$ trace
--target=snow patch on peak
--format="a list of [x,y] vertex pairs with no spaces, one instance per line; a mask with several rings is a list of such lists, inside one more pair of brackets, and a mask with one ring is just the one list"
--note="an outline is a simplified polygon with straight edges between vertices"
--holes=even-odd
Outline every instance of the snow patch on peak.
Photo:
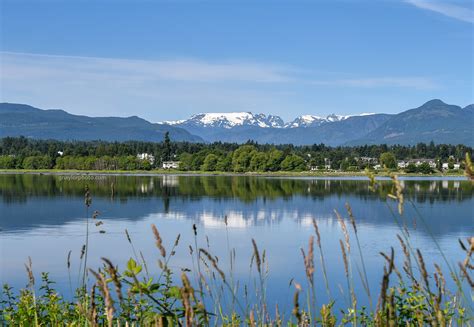
[[337,115],[333,113],[334,114],[329,115],[326,117],[326,121],[331,122],[335,122],[344,120],[352,116],[348,115]]
[[246,121],[252,119],[253,115],[249,112],[233,112],[231,113],[207,113],[195,115],[190,118],[193,119],[198,119],[202,124],[207,125],[211,125],[217,122],[223,121],[227,121],[228,125],[232,126],[241,125]]
[[351,115],[343,115],[331,114],[325,117],[318,116],[314,115],[303,115],[299,116],[291,122],[285,124],[285,127],[289,128],[308,127],[312,127],[319,126],[323,124],[342,121],[352,117],[373,115],[375,113],[361,113],[363,114]]
[[277,116],[261,114],[254,114],[250,112],[230,112],[228,113],[203,113],[194,115],[188,120],[172,122],[165,122],[170,125],[187,125],[203,127],[209,127],[232,128],[238,126],[255,126],[263,128],[267,128],[271,127],[278,128],[283,126],[283,120]]
[[158,122],[158,124],[173,125],[179,125],[185,122],[187,120],[178,120],[174,121],[166,121]]
[[373,113],[364,113],[356,115],[341,115],[331,114],[325,117],[307,114],[299,116],[290,122],[286,123],[279,116],[273,115],[267,115],[262,113],[256,114],[249,112],[230,112],[226,113],[202,113],[193,115],[189,120],[165,121],[164,124],[181,126],[186,127],[207,127],[224,128],[228,129],[239,126],[252,126],[264,128],[288,128],[311,127],[319,126],[323,124],[342,121],[355,116],[362,116],[373,115]]
[[284,126],[288,128],[307,127],[314,126],[318,126],[323,123],[325,119],[321,117],[313,115],[303,115],[296,118],[296,119],[289,123]]
[[325,118],[323,118],[318,116],[312,115],[303,115],[299,117],[304,121],[311,122],[317,120],[321,120]]

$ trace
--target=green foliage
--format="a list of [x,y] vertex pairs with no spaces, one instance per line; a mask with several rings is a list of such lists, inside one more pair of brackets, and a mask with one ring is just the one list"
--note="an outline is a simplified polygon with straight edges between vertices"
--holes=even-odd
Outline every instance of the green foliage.
[[450,156],[448,159],[448,169],[454,169],[455,160],[454,157]]
[[96,157],[90,156],[82,157],[64,156],[56,159],[56,164],[54,168],[58,169],[73,170],[149,170],[152,168],[152,164],[147,160],[141,160],[134,156],[111,157],[109,156]]
[[206,171],[213,171],[217,170],[217,165],[219,161],[219,157],[217,155],[210,153],[212,154],[208,154],[204,160],[202,167],[201,165],[201,170]]
[[413,163],[409,163],[405,169],[405,172],[410,173],[417,173],[418,171],[417,166]]
[[265,152],[257,152],[252,156],[249,167],[250,171],[255,171],[262,172],[267,171],[267,163],[269,159],[268,154]]
[[144,159],[146,160],[138,160],[137,168],[140,170],[151,170],[152,168],[152,163],[148,160]]
[[417,165],[413,163],[409,163],[407,167],[405,168],[405,172],[410,173],[428,174],[432,174],[434,171],[434,170],[430,165],[428,162],[423,162]]
[[359,169],[357,165],[357,163],[354,157],[347,157],[342,161],[340,166],[341,170],[346,171],[358,171]]
[[31,156],[24,158],[23,162],[22,163],[22,168],[25,169],[48,169],[52,168],[52,160],[49,156],[45,155],[46,156]]
[[380,155],[380,164],[384,167],[388,168],[389,169],[396,169],[397,167],[397,161],[395,155],[391,152],[385,152]]
[[232,171],[232,153],[227,153],[227,154],[220,156],[216,166],[216,169],[217,171],[228,172]]
[[121,157],[118,159],[118,163],[119,169],[124,170],[136,170],[138,167],[138,161],[135,157],[131,156],[127,156],[125,157]]
[[281,170],[286,171],[302,171],[306,169],[306,164],[304,159],[299,156],[292,154],[286,157],[281,163]]
[[16,168],[16,161],[14,156],[10,155],[2,155],[4,156],[0,156],[0,169],[12,169]]
[[164,147],[163,152],[163,161],[167,161],[171,160],[172,152],[171,141],[169,136],[169,132],[166,132],[164,137],[164,141],[163,143]]
[[243,145],[234,151],[232,161],[233,172],[244,172],[249,171],[251,159],[257,152],[255,146],[251,145]]
[[[54,284],[47,273],[42,273],[41,284],[36,294],[33,279],[29,287],[16,294],[10,286],[4,284],[0,300],[0,322],[6,325],[23,326],[94,325],[127,325],[125,324],[174,326],[181,325],[212,325],[239,326],[244,321],[251,325],[263,326],[263,320],[269,325],[296,325],[289,315],[267,312],[267,303],[256,304],[252,306],[257,314],[250,313],[236,309],[226,309],[225,305],[217,298],[213,299],[215,307],[206,307],[202,300],[203,294],[193,288],[186,274],[181,274],[181,284],[175,282],[168,264],[179,241],[178,237],[170,254],[161,258],[159,262],[162,272],[154,276],[149,273],[145,262],[131,257],[127,262],[123,271],[119,271],[109,260],[103,258],[104,264],[99,271],[90,271],[96,282],[87,291],[83,288],[77,289],[74,301],[65,300],[54,288]],[[334,309],[334,300],[310,310],[315,303],[300,307],[296,300],[293,313],[299,322],[297,325],[332,326],[342,326],[350,324],[358,326],[430,326],[463,325],[468,324],[471,319],[462,305],[462,294],[450,292],[445,286],[442,273],[438,269],[434,276],[436,290],[432,291],[425,287],[428,276],[417,279],[410,271],[410,266],[405,266],[404,270],[408,278],[403,278],[393,265],[393,259],[387,257],[389,270],[385,267],[386,290],[382,287],[378,307],[369,311],[366,307],[350,307],[337,314]],[[213,288],[232,292],[233,288],[226,280],[226,273],[219,269],[219,264],[208,251],[201,249],[198,253],[206,253],[198,259],[209,268],[208,272],[199,278],[204,278],[210,296]],[[390,286],[390,275],[394,270],[399,277],[397,286]],[[265,255],[261,259],[261,265],[265,264]],[[300,290],[301,286],[297,286],[296,299]],[[260,317],[259,312],[264,312],[265,316]],[[420,260],[420,265],[425,269],[424,264]],[[255,246],[256,254],[259,249]],[[222,276],[219,280],[215,276]]]
[[192,161],[193,157],[191,154],[184,152],[186,153],[182,153],[179,158],[180,163],[179,165],[179,169],[184,171],[188,171],[192,170]]
[[205,149],[204,149],[192,155],[191,162],[191,170],[197,171],[200,170],[208,153],[209,152]]
[[[306,170],[310,167],[324,168],[326,158],[332,168],[347,171],[355,171],[370,168],[376,163],[358,159],[365,157],[380,159],[380,163],[391,169],[397,169],[396,158],[407,160],[417,158],[436,158],[439,164],[447,161],[451,168],[454,162],[462,162],[466,153],[472,155],[473,148],[462,145],[452,145],[418,144],[414,146],[386,145],[369,145],[350,147],[330,147],[320,144],[309,146],[275,145],[249,143],[244,145],[217,142],[211,144],[180,142],[172,142],[167,137],[159,143],[133,141],[125,142],[104,142],[100,141],[76,142],[34,140],[21,137],[0,139],[0,169],[46,169],[50,168],[80,170],[148,170],[161,167],[162,162],[166,160],[180,160],[180,171],[199,171],[246,172],[253,171],[257,172],[296,171]],[[144,160],[137,160],[137,154],[148,153],[155,157],[155,163]],[[419,170],[409,170],[405,171],[419,172]],[[294,159],[299,162],[295,167]]]
[[424,162],[417,167],[418,172],[422,173],[423,174],[429,174],[433,173],[433,170],[429,164],[430,163]]
[[267,167],[268,171],[276,171],[280,170],[280,165],[284,158],[284,153],[281,151],[277,149],[272,149],[271,151],[270,149],[268,156]]

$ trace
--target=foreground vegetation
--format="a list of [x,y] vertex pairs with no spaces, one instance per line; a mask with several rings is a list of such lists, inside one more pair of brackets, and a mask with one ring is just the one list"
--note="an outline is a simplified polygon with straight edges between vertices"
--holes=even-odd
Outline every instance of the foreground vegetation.
[[[441,163],[449,163],[449,173],[455,173],[455,164],[459,163],[463,169],[462,159],[465,153],[473,154],[472,148],[461,145],[438,145],[421,143],[415,146],[396,146],[379,145],[348,147],[329,147],[322,144],[310,146],[274,145],[261,145],[250,142],[244,145],[224,143],[203,144],[171,142],[167,137],[162,143],[140,142],[104,142],[98,141],[82,142],[45,141],[8,137],[0,140],[0,169],[45,170],[49,169],[62,170],[111,171],[147,171],[161,168],[164,161],[180,161],[179,170],[189,172],[232,172],[239,173],[248,172],[261,173],[317,171],[360,172],[367,168],[372,169],[376,163],[397,171],[397,160],[407,160],[415,158],[432,158],[436,163],[437,167],[430,167],[426,162],[418,166],[411,164],[399,171],[403,173],[415,173],[430,174],[441,170]],[[152,157],[138,159],[137,154],[147,154]]]
[[[195,243],[189,247],[191,269],[172,270],[172,261],[177,247],[181,246],[179,234],[171,246],[165,245],[156,226],[151,227],[158,254],[158,270],[135,249],[132,237],[126,230],[124,240],[129,243],[134,254],[122,269],[106,258],[102,258],[104,266],[92,268],[88,265],[89,229],[103,225],[98,212],[89,213],[92,197],[90,189],[86,189],[84,199],[87,220],[85,241],[80,255],[79,276],[75,299],[66,299],[54,289],[48,275],[43,272],[40,284],[36,280],[31,259],[26,265],[29,286],[17,293],[5,284],[0,304],[0,314],[5,324],[26,326],[33,325],[133,325],[183,326],[200,325],[257,326],[310,325],[333,326],[339,325],[396,326],[470,326],[473,322],[472,293],[474,289],[473,272],[474,237],[458,242],[465,258],[456,265],[450,265],[433,237],[433,242],[438,249],[440,261],[432,267],[428,266],[421,251],[413,247],[409,232],[403,223],[405,201],[403,186],[396,176],[392,176],[392,189],[385,196],[393,201],[394,209],[391,213],[399,228],[398,237],[401,249],[401,265],[393,246],[388,252],[380,252],[386,263],[381,269],[382,276],[378,290],[371,289],[365,269],[364,258],[360,244],[357,220],[349,204],[345,215],[334,212],[343,236],[340,242],[340,257],[345,274],[346,291],[350,298],[350,305],[340,313],[335,304],[339,297],[332,294],[329,285],[342,282],[331,280],[326,271],[326,258],[324,250],[324,235],[320,235],[317,221],[313,220],[314,233],[309,239],[307,249],[301,250],[303,268],[307,279],[303,281],[290,281],[294,290],[292,312],[281,311],[266,299],[266,282],[271,271],[266,258],[266,252],[259,249],[258,240],[252,240],[253,254],[249,261],[253,281],[248,285],[240,285],[235,279],[235,250],[228,246],[228,258],[219,258],[213,255],[211,248],[197,246],[202,236],[193,224]],[[323,297],[315,291],[318,283],[324,284],[330,300],[323,304],[319,299]],[[466,173],[473,180],[473,167],[468,156],[466,162]],[[370,174],[370,190],[375,191],[380,187]],[[356,294],[355,285],[359,281],[366,293]],[[230,271],[223,270],[222,260],[230,260]],[[361,307],[362,297],[368,298],[368,307]],[[322,273],[322,281],[315,278],[316,269]],[[67,260],[67,268],[70,274],[71,256]],[[419,220],[426,224],[422,216]]]

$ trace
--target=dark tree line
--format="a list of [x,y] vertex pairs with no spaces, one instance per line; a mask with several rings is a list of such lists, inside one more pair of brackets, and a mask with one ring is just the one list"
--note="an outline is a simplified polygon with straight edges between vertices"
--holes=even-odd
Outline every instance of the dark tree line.
[[[472,148],[464,145],[428,144],[420,143],[414,146],[392,145],[368,145],[348,147],[344,146],[332,147],[321,144],[306,146],[260,144],[250,141],[243,145],[232,143],[206,143],[172,142],[167,136],[162,143],[133,141],[123,142],[35,140],[22,137],[7,137],[0,140],[0,168],[5,169],[73,169],[122,170],[151,169],[161,167],[163,161],[181,161],[180,169],[185,170],[226,171],[244,172],[249,171],[301,171],[312,167],[321,169],[326,168],[348,170],[358,170],[373,165],[374,161],[364,160],[370,157],[378,162],[382,154],[391,153],[397,161],[418,158],[429,158],[444,162],[449,161],[461,162],[467,152],[472,155]],[[155,160],[141,160],[136,156],[143,153],[151,154]]]

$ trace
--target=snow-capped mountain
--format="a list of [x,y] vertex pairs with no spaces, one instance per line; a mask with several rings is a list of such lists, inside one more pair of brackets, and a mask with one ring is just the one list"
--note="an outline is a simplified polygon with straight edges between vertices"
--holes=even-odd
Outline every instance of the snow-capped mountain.
[[310,127],[315,126],[319,126],[327,120],[325,118],[313,115],[301,115],[285,125],[286,128]]
[[299,116],[291,122],[285,124],[285,127],[289,128],[310,127],[314,127],[319,126],[326,123],[336,122],[344,120],[353,116],[347,115],[345,116],[341,115],[331,114],[324,118],[319,116],[311,115],[305,115]]
[[204,127],[224,128],[228,129],[239,126],[254,126],[264,128],[280,128],[284,126],[284,122],[279,116],[260,114],[256,114],[249,112],[233,112],[229,113],[204,113],[193,115],[190,119],[184,120],[163,122],[169,125]]
[[335,122],[339,122],[347,119],[353,117],[365,116],[374,115],[373,113],[363,113],[356,115],[341,115],[331,114],[325,117],[323,117],[312,115],[305,115],[299,116],[295,119],[284,126],[287,128],[313,127],[321,126],[322,124]]
[[387,120],[390,115],[380,114],[364,114],[353,116],[332,114],[325,117],[314,115],[302,115],[289,122],[285,123],[279,116],[246,112],[233,112],[231,113],[203,113],[195,115],[186,120],[170,121],[162,123],[185,129],[190,133],[201,137],[208,142],[227,142],[244,143],[251,140],[261,143],[267,143],[280,144],[284,143],[301,144],[325,143],[331,145],[340,144],[363,136]]
[[[341,115],[331,114],[326,117],[322,117],[314,115],[303,115],[299,116],[292,121],[287,123],[284,122],[281,117],[275,115],[257,114],[249,112],[232,112],[230,113],[204,113],[193,115],[190,119],[164,122],[163,124],[192,127],[203,127],[224,128],[228,129],[240,126],[252,126],[264,128],[288,128],[315,127],[327,123],[338,122],[354,116],[349,115]],[[370,115],[372,114],[362,114],[357,116],[361,116]]]

